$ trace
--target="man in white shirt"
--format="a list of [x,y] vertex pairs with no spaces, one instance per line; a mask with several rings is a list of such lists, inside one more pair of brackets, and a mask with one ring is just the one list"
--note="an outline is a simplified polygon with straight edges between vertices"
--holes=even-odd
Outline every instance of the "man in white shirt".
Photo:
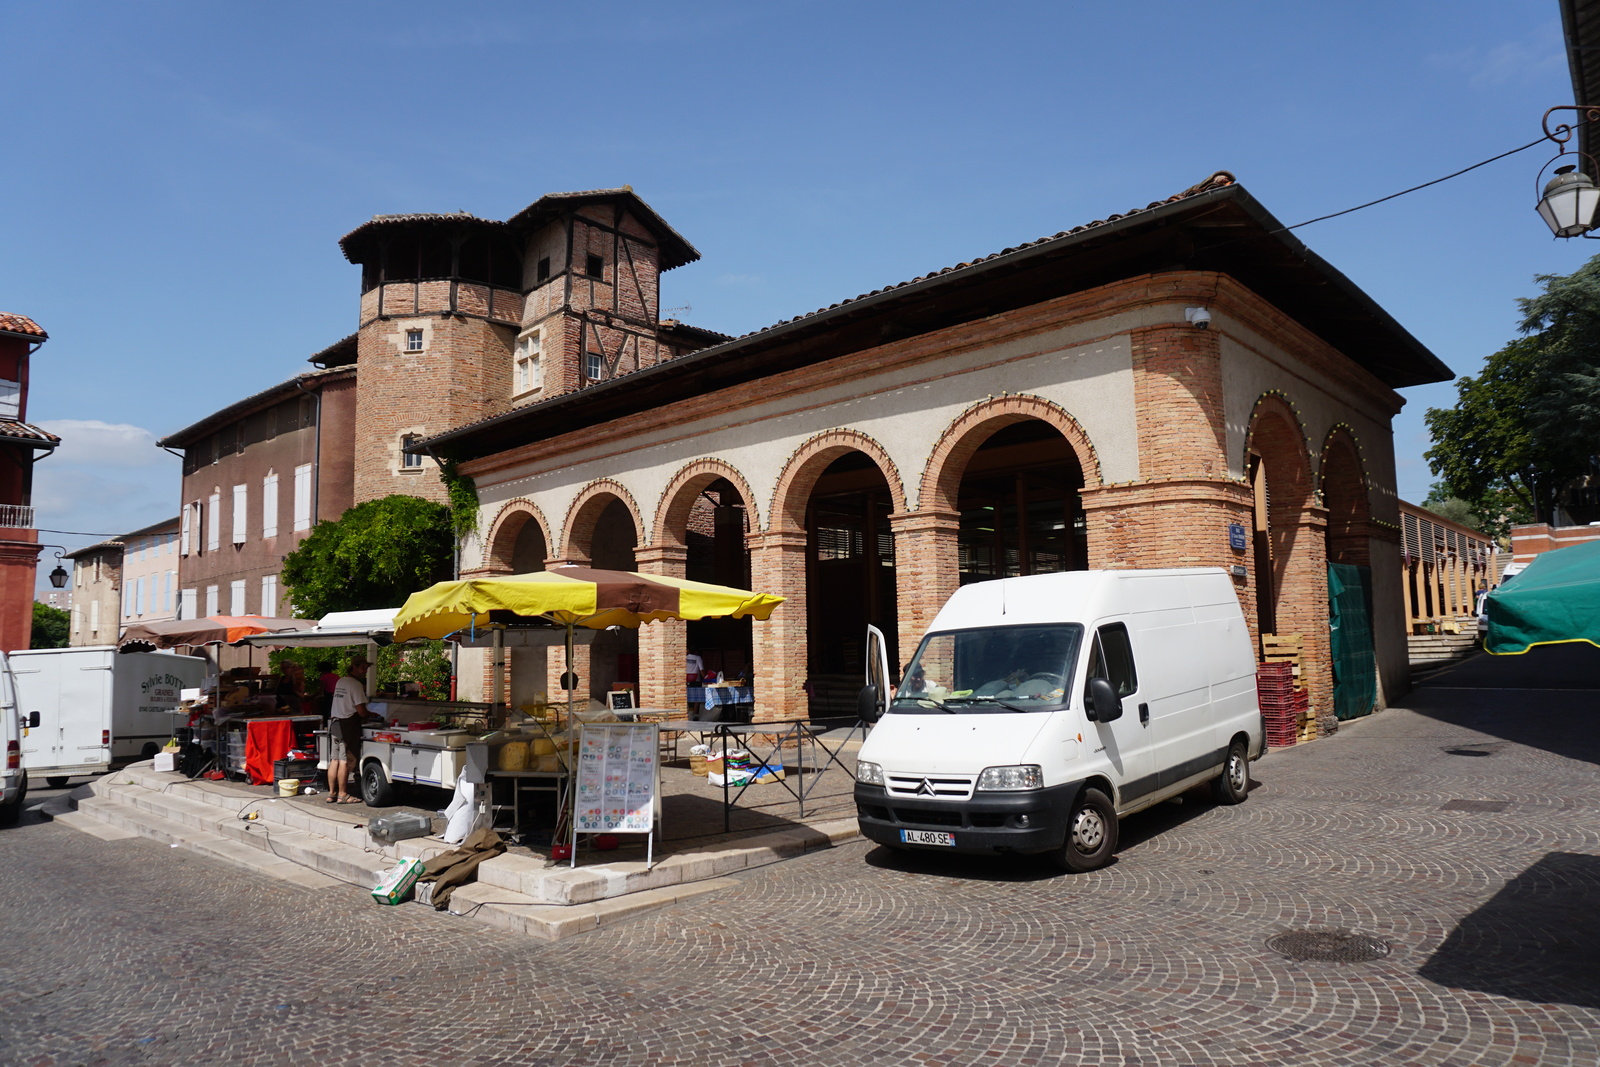
[[330,753],[328,776],[329,794],[328,803],[361,803],[360,798],[348,792],[347,778],[353,766],[358,768],[362,741],[362,725],[366,712],[366,695],[364,681],[369,666],[366,660],[358,657],[352,661],[346,674],[334,686],[329,723]]

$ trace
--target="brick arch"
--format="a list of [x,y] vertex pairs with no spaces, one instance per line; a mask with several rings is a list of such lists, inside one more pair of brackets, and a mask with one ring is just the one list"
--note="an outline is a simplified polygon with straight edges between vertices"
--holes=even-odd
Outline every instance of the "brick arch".
[[872,458],[888,483],[894,512],[907,510],[902,480],[895,464],[881,444],[871,437],[857,430],[840,428],[823,432],[804,442],[789,457],[775,489],[769,527],[773,531],[804,532],[806,509],[811,490],[824,470],[837,459],[851,451],[859,451]]
[[505,503],[496,516],[484,540],[486,548],[482,568],[491,572],[505,574],[513,573],[513,560],[516,543],[529,522],[533,522],[544,536],[547,556],[552,543],[552,529],[541,509],[531,500],[519,497]]
[[1363,452],[1352,427],[1343,422],[1332,427],[1324,441],[1318,466],[1318,484],[1324,504],[1328,511],[1327,527],[1328,557],[1333,562],[1366,565],[1370,563],[1370,552],[1367,541],[1371,516],[1369,484]]
[[647,529],[641,517],[641,511],[631,492],[619,482],[611,479],[600,479],[586,485],[570,505],[563,525],[562,558],[575,561],[588,561],[591,557],[590,551],[596,524],[601,514],[613,499],[620,500],[629,511],[636,533],[637,543],[642,545]]
[[725,479],[732,484],[742,497],[748,514],[748,530],[761,530],[758,504],[746,478],[736,468],[722,460],[708,457],[693,461],[678,471],[669,482],[658,501],[655,524],[651,533],[651,545],[669,545],[681,547],[687,543],[684,533],[691,509],[701,490],[717,479]]
[[1059,406],[1036,396],[1017,395],[987,399],[971,406],[951,423],[933,449],[925,468],[919,494],[919,506],[954,510],[962,476],[973,455],[986,440],[1004,427],[1027,420],[1044,421],[1063,435],[1077,458],[1086,488],[1098,488],[1102,480],[1097,453],[1087,434],[1073,416]]
[[1268,463],[1269,476],[1286,491],[1304,499],[1312,499],[1317,495],[1312,479],[1313,460],[1309,452],[1308,437],[1304,421],[1288,395],[1276,390],[1269,390],[1258,397],[1250,416],[1245,443],[1245,461],[1241,469],[1249,469],[1248,457],[1252,452]]

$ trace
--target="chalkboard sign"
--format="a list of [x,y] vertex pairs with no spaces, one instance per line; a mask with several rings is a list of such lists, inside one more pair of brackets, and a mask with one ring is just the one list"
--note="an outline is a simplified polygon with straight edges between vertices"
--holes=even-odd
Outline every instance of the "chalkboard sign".
[[607,694],[608,707],[613,711],[628,710],[635,708],[633,690],[617,690]]

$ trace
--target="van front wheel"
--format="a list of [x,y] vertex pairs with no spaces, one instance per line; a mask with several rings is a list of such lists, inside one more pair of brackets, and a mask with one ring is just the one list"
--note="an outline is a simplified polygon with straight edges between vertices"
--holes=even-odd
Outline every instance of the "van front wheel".
[[1222,772],[1213,782],[1213,792],[1218,803],[1230,805],[1241,803],[1247,798],[1249,787],[1249,760],[1244,743],[1235,741],[1229,749]]
[[1085,788],[1075,802],[1068,819],[1066,839],[1062,847],[1054,856],[1057,865],[1063,870],[1078,873],[1090,871],[1103,866],[1108,862],[1116,847],[1118,832],[1117,816],[1109,798],[1098,789]]

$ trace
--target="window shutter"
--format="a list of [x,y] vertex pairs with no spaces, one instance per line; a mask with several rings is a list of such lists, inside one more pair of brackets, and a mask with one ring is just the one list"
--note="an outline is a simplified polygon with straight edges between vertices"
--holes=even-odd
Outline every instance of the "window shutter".
[[208,502],[208,509],[209,513],[206,517],[207,543],[207,551],[216,551],[220,545],[220,491],[210,495]]
[[278,510],[278,477],[275,472],[264,476],[262,496],[263,522],[262,537],[269,538],[277,536]]
[[205,614],[209,617],[219,614],[219,587],[215,585],[206,586]]
[[240,616],[246,614],[246,580],[240,579],[230,582],[230,606],[229,615]]
[[246,539],[247,501],[247,485],[240,484],[233,486],[232,542],[237,545],[245,543]]
[[261,579],[261,614],[269,617],[277,615],[278,610],[277,601],[277,575],[264,575]]
[[181,537],[180,554],[185,557],[191,554],[192,530],[191,524],[194,512],[198,505],[191,503],[184,507],[181,517]]
[[179,610],[179,617],[183,619],[193,619],[198,617],[198,588],[189,588],[181,591]]
[[309,530],[312,522],[311,490],[312,465],[308,464],[296,467],[294,477],[294,531]]

